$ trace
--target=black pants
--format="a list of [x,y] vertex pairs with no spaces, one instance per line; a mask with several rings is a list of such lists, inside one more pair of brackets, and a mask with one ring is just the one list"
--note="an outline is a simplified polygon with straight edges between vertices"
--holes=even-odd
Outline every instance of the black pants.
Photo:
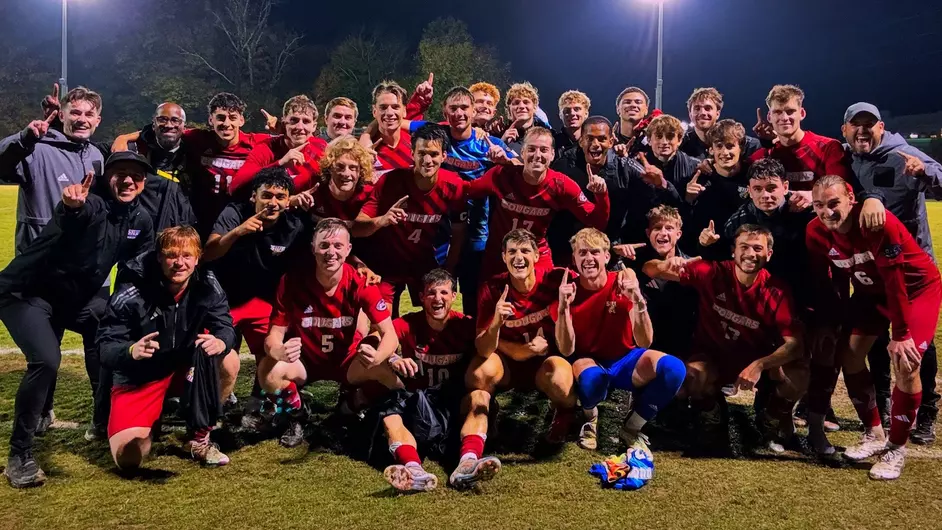
[[480,284],[484,279],[480,278],[480,270],[484,255],[484,251],[476,251],[471,249],[472,242],[468,241],[462,254],[458,268],[458,279],[459,289],[462,295],[462,310],[464,314],[473,316],[477,314],[477,300]]
[[[889,400],[891,396],[891,371],[890,360],[887,348],[889,341],[889,334],[884,334],[879,337],[868,353],[868,359],[878,402]],[[919,410],[919,414],[933,419],[937,417],[940,394],[936,392],[936,376],[938,369],[938,364],[936,348],[934,342],[930,342],[923,356],[920,368],[920,377],[923,389],[922,403]]]
[[110,402],[110,373],[103,373],[95,342],[99,321],[107,306],[107,288],[103,297],[101,292],[79,311],[69,311],[58,309],[42,298],[23,298],[8,296],[0,300],[0,318],[16,344],[25,355],[28,365],[16,395],[13,431],[10,442],[10,455],[19,454],[31,450],[35,431],[42,413],[49,410],[52,406],[58,370],[61,360],[61,340],[65,329],[79,333],[83,339],[86,369],[91,385],[95,403],[93,422],[101,427],[107,425],[108,409]]

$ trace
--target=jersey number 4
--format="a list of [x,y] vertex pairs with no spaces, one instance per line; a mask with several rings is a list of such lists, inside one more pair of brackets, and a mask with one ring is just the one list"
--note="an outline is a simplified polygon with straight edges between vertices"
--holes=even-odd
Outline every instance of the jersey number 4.
[[406,238],[416,244],[420,242],[420,240],[422,233],[422,229],[416,229]]

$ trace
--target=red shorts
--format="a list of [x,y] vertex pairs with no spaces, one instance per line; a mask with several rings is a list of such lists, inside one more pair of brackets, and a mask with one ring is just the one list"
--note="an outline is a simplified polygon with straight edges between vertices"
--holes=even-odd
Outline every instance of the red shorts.
[[509,374],[509,380],[506,389],[510,389],[522,391],[532,391],[537,389],[535,382],[538,373],[543,363],[548,358],[543,356],[535,357],[522,361],[514,360],[502,354],[498,353],[502,361],[505,374]]
[[230,310],[234,326],[244,340],[251,353],[258,359],[265,356],[264,341],[269,331],[269,325],[272,308],[271,303],[258,298],[254,298]]
[[329,354],[327,359],[309,354],[306,355],[303,349],[300,360],[304,367],[307,374],[305,384],[321,381],[333,381],[342,384],[347,384],[347,372],[351,363],[357,355],[357,349],[363,337],[359,332],[356,332],[350,347],[339,363],[335,360],[334,356]]
[[143,427],[150,428],[159,420],[162,410],[163,403],[168,393],[172,395],[177,395],[181,393],[185,377],[189,375],[190,368],[186,367],[162,379],[146,383],[140,386],[120,385],[114,386],[111,391],[111,410],[107,429],[109,438],[126,429]]
[[[942,299],[942,286],[935,284],[911,301],[910,322],[910,334],[920,353],[924,353],[930,343],[934,340]],[[850,319],[852,327],[851,335],[878,336],[886,332],[890,324],[889,311],[883,298],[861,295],[854,295],[851,299]]]

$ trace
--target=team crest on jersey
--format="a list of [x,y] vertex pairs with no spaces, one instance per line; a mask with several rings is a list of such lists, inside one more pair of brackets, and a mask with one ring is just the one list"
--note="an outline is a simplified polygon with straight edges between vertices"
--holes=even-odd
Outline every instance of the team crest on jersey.
[[902,253],[902,249],[901,245],[897,244],[892,244],[884,247],[883,251],[886,258],[891,259],[898,257]]
[[583,203],[587,201],[588,200],[584,193],[580,193],[578,200],[579,203]]
[[385,311],[388,309],[388,305],[384,299],[380,299],[377,303],[375,307],[377,311]]
[[273,255],[277,256],[281,254],[286,250],[286,246],[274,245],[270,245],[270,248]]
[[617,301],[606,301],[606,308],[609,314],[615,314],[617,309]]
[[187,373],[186,378],[187,382],[192,383],[194,380],[195,367],[190,367]]
[[141,230],[137,229],[129,229],[127,233],[127,238],[130,239],[136,239],[140,234]]

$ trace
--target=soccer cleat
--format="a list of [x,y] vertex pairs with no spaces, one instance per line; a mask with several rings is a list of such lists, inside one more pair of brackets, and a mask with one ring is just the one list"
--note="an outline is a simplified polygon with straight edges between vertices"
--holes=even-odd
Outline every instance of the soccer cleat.
[[910,440],[914,443],[921,445],[930,445],[934,443],[936,439],[935,419],[929,414],[918,414],[916,425],[910,435]]
[[495,457],[488,456],[478,459],[470,458],[466,458],[461,461],[451,475],[449,481],[452,486],[458,489],[467,489],[473,487],[476,483],[492,479],[501,470],[501,462]]
[[421,465],[414,463],[403,465],[392,465],[387,467],[384,471],[384,477],[392,487],[401,492],[425,492],[434,490],[438,484],[438,477],[435,475],[424,470]]
[[300,421],[291,420],[288,425],[287,430],[282,435],[279,440],[280,445],[287,448],[293,448],[302,444],[305,440],[304,429]]
[[4,473],[12,487],[17,488],[23,488],[40,486],[45,482],[46,477],[43,471],[35,460],[30,451],[19,455],[11,455],[8,460]]
[[192,439],[185,445],[185,449],[188,449],[194,459],[209,466],[220,466],[228,464],[230,461],[229,457],[220,451],[217,444],[211,442],[208,434],[200,439]]
[[85,431],[84,435],[84,439],[88,442],[94,442],[107,440],[108,438],[106,429],[93,425]]
[[40,418],[39,424],[37,426],[35,433],[36,436],[40,436],[45,434],[55,420],[55,415],[53,410],[49,410],[48,413],[44,413]]
[[876,480],[894,480],[899,478],[905,463],[906,448],[903,446],[895,446],[888,444],[886,450],[872,467],[869,472],[869,478]]
[[596,411],[594,418],[584,423],[580,430],[578,445],[582,448],[588,450],[593,450],[597,449],[598,443],[597,437],[598,427],[598,415]]
[[852,461],[860,461],[882,453],[886,448],[887,442],[885,438],[879,438],[872,432],[865,432],[862,436],[858,444],[847,448],[844,453],[845,458]]
[[642,434],[642,433],[629,430],[623,426],[619,434],[619,438],[627,445],[626,453],[630,454],[634,451],[638,450],[647,454],[652,461],[653,459],[653,455],[650,449],[649,444],[650,442],[646,435]]
[[832,407],[827,413],[824,420],[823,424],[825,432],[836,432],[840,430],[840,426],[837,417]]
[[836,453],[836,449],[829,441],[823,429],[810,428],[807,439],[816,456],[820,458],[832,458]]

